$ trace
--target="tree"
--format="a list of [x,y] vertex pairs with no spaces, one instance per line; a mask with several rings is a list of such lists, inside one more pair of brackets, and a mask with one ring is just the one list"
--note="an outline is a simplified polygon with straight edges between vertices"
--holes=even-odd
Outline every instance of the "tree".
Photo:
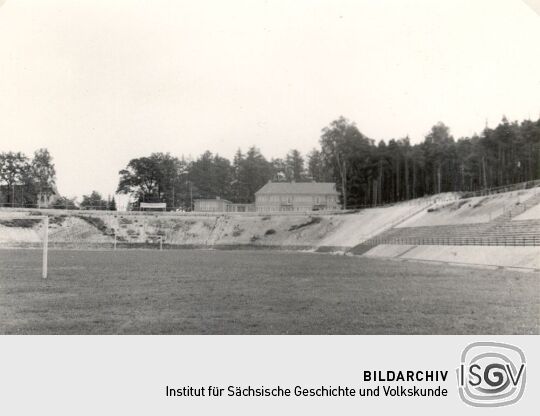
[[241,168],[244,158],[244,156],[241,150],[242,149],[238,149],[234,156],[232,166],[233,173],[232,171],[233,178],[231,182],[231,187],[232,197],[235,202],[241,201],[243,184],[240,181],[240,176]]
[[114,196],[113,196],[108,205],[108,210],[113,211],[117,211],[117,207],[116,202]]
[[189,166],[189,177],[196,189],[195,196],[202,198],[213,198],[220,197],[226,199],[232,199],[233,195],[233,190],[232,188],[234,169],[228,160],[218,155],[213,155],[210,151],[206,151],[195,161]]
[[411,148],[410,153],[410,157],[412,166],[411,181],[411,186],[412,198],[416,198],[422,196],[427,192],[424,186],[425,160],[425,155],[421,146],[417,145]]
[[255,192],[261,188],[265,184],[272,179],[273,170],[272,166],[264,157],[256,147],[250,147],[245,156],[240,162],[236,180],[238,181],[240,190],[238,202],[249,203],[253,202],[255,197]]
[[177,158],[172,156],[168,153],[154,153],[147,157],[131,159],[126,168],[119,172],[120,178],[117,193],[124,194],[128,194],[135,198],[138,202],[161,202],[165,201],[169,206],[173,206],[173,197],[179,181],[179,177],[183,170],[184,164]]
[[290,180],[287,175],[287,169],[286,162],[281,158],[273,158],[270,162],[270,163],[272,167],[272,180],[276,182],[281,182]]
[[80,203],[81,208],[88,209],[100,210],[104,210],[108,209],[109,203],[102,198],[101,194],[94,190],[90,195],[84,195],[81,204]]
[[429,134],[425,137],[424,146],[426,154],[426,160],[431,164],[431,172],[433,176],[433,184],[432,193],[438,193],[450,190],[447,186],[443,186],[443,180],[446,184],[450,175],[449,163],[451,150],[453,150],[454,140],[450,133],[449,128],[441,122],[433,126]]
[[139,200],[144,201],[147,197],[152,196],[159,192],[159,176],[157,162],[155,158],[149,157],[142,157],[140,158],[132,159],[128,164],[127,168],[120,171],[120,181],[117,190],[118,193],[125,194],[131,194]]
[[304,160],[299,151],[293,148],[287,155],[285,161],[285,169],[286,179],[289,181],[294,181],[299,182],[306,179],[305,178]]
[[34,152],[34,156],[31,163],[31,176],[37,187],[39,193],[47,197],[53,194],[53,192],[56,180],[56,175],[55,166],[52,162],[52,158],[48,150],[44,148],[41,148]]
[[323,163],[323,159],[320,151],[314,148],[307,156],[308,161],[307,164],[307,173],[309,178],[314,181],[319,182],[324,182],[327,180],[326,175],[325,168]]
[[175,207],[179,205],[179,201],[183,201],[185,203],[187,197],[186,185],[181,181],[182,175],[186,172],[187,164],[183,158],[181,160],[176,157],[172,156],[168,153],[155,153],[151,156],[155,158],[158,169],[158,193],[159,197],[155,200],[161,202],[166,202],[168,207]]
[[373,145],[372,141],[364,136],[358,129],[356,125],[343,117],[340,117],[322,130],[322,134],[320,140],[322,156],[325,164],[329,169],[335,182],[340,184],[343,206],[346,210],[348,206],[348,189],[351,184],[357,188],[356,192],[361,191],[360,181],[356,180],[351,183],[348,182],[350,169],[355,167],[358,180],[365,173],[363,170],[362,159],[370,153],[369,147]]
[[77,209],[77,206],[74,198],[70,199],[71,198],[63,197],[64,196],[57,198],[54,202],[52,206],[52,208],[57,209],[69,209],[69,210],[73,209]]
[[13,205],[15,204],[15,185],[23,185],[28,178],[29,166],[28,158],[21,152],[8,152],[6,153],[0,153],[0,183],[6,184],[7,196],[7,203]]

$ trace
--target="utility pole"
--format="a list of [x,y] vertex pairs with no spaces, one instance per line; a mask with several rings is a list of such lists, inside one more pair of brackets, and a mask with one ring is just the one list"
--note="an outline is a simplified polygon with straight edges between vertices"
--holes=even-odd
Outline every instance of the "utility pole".
[[45,216],[43,220],[44,235],[43,236],[43,245],[42,274],[42,278],[46,280],[48,273],[48,232],[49,220],[48,216]]
[[347,208],[347,192],[346,188],[347,174],[346,159],[340,160],[340,156],[338,152],[337,155],[337,161],[340,172],[342,186],[343,204],[343,209],[346,210]]
[[[187,187],[189,183],[190,200],[190,211],[192,210],[193,204],[193,203],[192,182],[188,179],[188,172],[187,168],[183,168],[179,173],[179,175],[185,175],[185,181],[186,187]],[[184,203],[185,205],[185,201],[184,199]],[[174,187],[173,190],[174,192]]]
[[193,209],[193,196],[192,187],[192,183],[193,182],[189,181],[190,189],[190,211],[194,210]]
[[344,201],[344,208],[347,209],[347,163],[346,159],[344,159],[343,164],[344,167],[343,168],[344,172],[343,177],[343,183]]
[[174,183],[173,181],[172,190],[172,206],[174,212],[175,204],[175,188]]

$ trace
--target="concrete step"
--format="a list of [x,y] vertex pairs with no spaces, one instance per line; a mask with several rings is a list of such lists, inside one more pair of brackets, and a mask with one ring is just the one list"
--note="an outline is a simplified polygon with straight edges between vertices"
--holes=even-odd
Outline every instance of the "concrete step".
[[350,249],[348,252],[349,253],[356,255],[361,255],[367,252],[379,244],[362,243]]

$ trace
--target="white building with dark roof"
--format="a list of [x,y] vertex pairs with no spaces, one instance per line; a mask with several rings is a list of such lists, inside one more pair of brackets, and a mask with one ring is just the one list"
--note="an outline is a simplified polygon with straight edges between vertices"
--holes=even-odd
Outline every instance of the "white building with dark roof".
[[335,210],[340,209],[339,202],[339,196],[334,183],[302,182],[269,182],[255,193],[256,200],[255,205],[258,212],[302,211],[327,210]]

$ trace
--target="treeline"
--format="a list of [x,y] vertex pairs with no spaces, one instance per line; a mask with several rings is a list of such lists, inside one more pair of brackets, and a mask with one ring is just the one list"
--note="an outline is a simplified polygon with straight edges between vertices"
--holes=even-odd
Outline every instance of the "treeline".
[[323,179],[333,179],[340,187],[342,196],[348,207],[390,203],[442,192],[477,191],[540,178],[540,120],[509,123],[505,117],[495,129],[485,128],[481,135],[456,139],[451,134],[449,128],[442,123],[433,126],[422,143],[411,145],[409,138],[393,139],[387,143],[383,141],[375,142],[361,133],[355,125],[341,117],[324,129],[321,138],[321,152]]
[[[482,134],[456,139],[452,136],[448,127],[441,123],[434,125],[422,142],[412,145],[408,137],[377,142],[361,133],[354,123],[342,117],[322,129],[319,146],[305,155],[294,149],[281,158],[266,159],[255,146],[244,152],[239,149],[231,160],[207,151],[195,159],[178,158],[167,153],[154,153],[149,156],[132,159],[121,172],[117,192],[131,195],[136,202],[166,202],[168,207],[191,209],[194,199],[219,197],[238,203],[252,203],[256,191],[269,181],[305,181],[334,182],[340,192],[343,205],[347,208],[385,204],[442,192],[473,191],[484,190],[530,180],[540,179],[540,120],[534,121],[510,122],[504,117],[496,128],[485,128]],[[47,149],[40,149],[30,158],[20,152],[0,152],[0,204],[6,206],[36,206],[40,197],[46,199],[54,194],[51,204],[58,208],[76,208],[76,201],[58,196],[55,185],[56,174],[52,158]],[[104,199],[96,192],[83,196],[81,208],[116,209],[115,197]]]
[[194,160],[174,157],[168,153],[154,153],[147,157],[132,159],[126,168],[120,171],[120,180],[117,192],[132,195],[136,201],[135,205],[140,202],[166,202],[168,207],[176,207],[191,210],[193,200],[199,198],[213,198],[218,197],[238,203],[253,203],[255,192],[270,180],[281,181],[307,181],[312,179],[306,169],[304,159],[298,150],[292,150],[282,159],[277,158],[268,161],[256,147],[251,147],[245,153],[240,150],[236,152],[232,161],[207,151]]
[[27,157],[23,152],[0,152],[0,204],[10,206],[33,206],[37,203],[38,197],[48,198],[55,193],[55,189],[56,174],[51,155],[47,149],[39,149],[34,154],[32,158]]
[[99,192],[95,191],[88,195],[84,195],[79,205],[74,198],[69,198],[59,195],[56,188],[56,172],[52,156],[47,149],[43,148],[34,152],[31,158],[20,152],[0,152],[0,206],[11,207],[29,207],[45,206],[58,209],[84,209],[117,210],[115,196],[104,199]]
[[126,168],[120,171],[119,193],[131,194],[139,202],[166,202],[168,206],[190,209],[193,199],[219,197],[239,203],[250,203],[254,201],[254,193],[268,181],[328,181],[336,183],[344,205],[348,208],[385,204],[442,192],[457,191],[476,191],[540,178],[540,121],[509,122],[505,119],[494,129],[486,128],[481,135],[456,139],[452,136],[448,127],[441,123],[434,125],[421,143],[412,145],[408,137],[377,142],[363,135],[354,123],[340,117],[322,130],[319,147],[304,155],[294,148],[282,158],[266,159],[256,147],[249,148],[245,153],[239,149],[232,160],[207,151],[194,160],[174,157],[168,153],[158,153],[131,160]]
[[109,195],[106,200],[102,196],[98,191],[93,191],[88,195],[84,195],[80,204],[80,208],[85,209],[101,210],[116,211],[117,209],[116,201],[114,197]]

